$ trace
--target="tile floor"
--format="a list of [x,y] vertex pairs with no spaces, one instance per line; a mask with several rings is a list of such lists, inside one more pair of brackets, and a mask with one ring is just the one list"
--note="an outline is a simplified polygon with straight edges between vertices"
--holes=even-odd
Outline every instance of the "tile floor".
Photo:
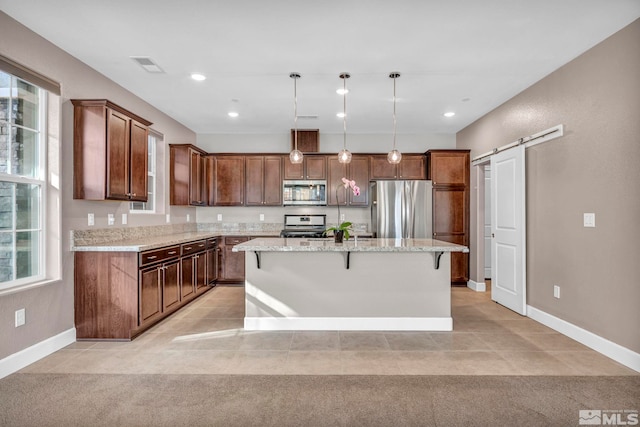
[[327,374],[432,375],[638,375],[638,373],[530,319],[521,316],[491,301],[489,292],[477,293],[467,288],[452,288],[452,303],[455,332],[340,332],[332,331],[258,332],[242,330],[244,311],[244,287],[220,285],[130,342],[77,342],[25,368],[20,372],[79,373],[154,373],[177,374]]

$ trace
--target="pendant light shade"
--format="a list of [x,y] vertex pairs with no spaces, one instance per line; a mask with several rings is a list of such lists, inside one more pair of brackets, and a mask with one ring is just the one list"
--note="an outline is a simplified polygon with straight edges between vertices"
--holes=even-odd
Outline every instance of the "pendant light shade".
[[402,158],[402,155],[399,150],[396,149],[396,129],[397,125],[396,116],[396,79],[400,77],[400,72],[393,72],[388,76],[393,79],[393,148],[388,154],[387,158],[389,163],[394,164],[399,164]]
[[347,73],[343,73],[338,76],[343,80],[343,149],[338,153],[338,157],[339,163],[350,163],[352,158],[351,151],[347,150],[346,143],[346,103],[347,95],[348,91],[346,85],[346,81],[351,75]]
[[291,73],[289,77],[294,80],[294,150],[290,152],[289,156],[291,163],[295,164],[299,164],[303,162],[303,153],[298,150],[297,141],[298,141],[297,120],[298,116],[297,113],[297,80],[302,76],[298,73]]

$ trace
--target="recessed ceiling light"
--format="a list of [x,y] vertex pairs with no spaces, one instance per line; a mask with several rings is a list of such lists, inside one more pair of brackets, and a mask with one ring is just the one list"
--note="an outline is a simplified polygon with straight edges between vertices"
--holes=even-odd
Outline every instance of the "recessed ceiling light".
[[206,78],[207,77],[202,74],[196,73],[192,73],[191,76],[192,79],[198,81],[204,81]]
[[345,117],[345,113],[344,112],[340,112],[335,115],[340,118],[344,118]]
[[230,111],[232,112],[228,112],[228,116],[234,118],[239,116],[239,113],[238,112]]
[[447,117],[451,117],[455,116],[455,112],[447,112],[443,114],[445,115],[443,116]]
[[340,88],[336,90],[336,93],[340,95],[345,95],[343,94],[349,93],[349,90],[347,89]]

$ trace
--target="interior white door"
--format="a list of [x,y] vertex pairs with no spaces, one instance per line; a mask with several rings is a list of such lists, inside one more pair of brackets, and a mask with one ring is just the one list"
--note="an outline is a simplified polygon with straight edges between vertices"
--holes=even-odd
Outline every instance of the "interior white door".
[[525,149],[523,145],[500,152],[491,157],[492,245],[491,243],[492,275],[491,296],[494,301],[522,315],[526,315],[526,245],[525,178]]
[[485,204],[484,227],[484,272],[484,279],[491,279],[491,243],[492,241],[491,234],[491,173],[490,166],[486,165],[484,168],[484,176],[485,174],[484,183]]

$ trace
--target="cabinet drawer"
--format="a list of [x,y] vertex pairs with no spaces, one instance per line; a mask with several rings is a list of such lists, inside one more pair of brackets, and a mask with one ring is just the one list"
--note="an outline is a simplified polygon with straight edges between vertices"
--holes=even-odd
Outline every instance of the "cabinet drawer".
[[180,256],[180,246],[173,246],[169,247],[142,252],[140,254],[140,260],[139,264],[142,266],[150,264],[167,260],[173,258]]
[[218,238],[211,238],[207,239],[207,248],[214,248],[218,246]]
[[187,243],[181,245],[181,250],[182,256],[184,256],[206,250],[206,240],[198,240],[200,241],[196,241]]
[[234,245],[245,242],[249,240],[249,237],[225,237],[224,239],[225,245]]

